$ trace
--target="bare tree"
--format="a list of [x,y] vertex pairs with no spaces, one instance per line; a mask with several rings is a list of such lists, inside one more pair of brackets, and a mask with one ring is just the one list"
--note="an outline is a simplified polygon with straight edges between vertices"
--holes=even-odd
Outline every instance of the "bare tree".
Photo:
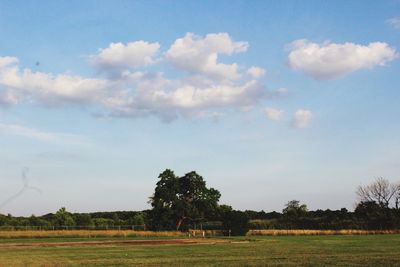
[[395,207],[396,209],[400,209],[400,182],[396,184],[395,185],[397,193],[395,195]]
[[396,209],[400,208],[400,184],[391,184],[386,178],[381,177],[376,179],[373,183],[365,186],[359,186],[356,192],[362,202],[372,201],[377,203],[383,207],[389,207],[392,202],[393,202]]

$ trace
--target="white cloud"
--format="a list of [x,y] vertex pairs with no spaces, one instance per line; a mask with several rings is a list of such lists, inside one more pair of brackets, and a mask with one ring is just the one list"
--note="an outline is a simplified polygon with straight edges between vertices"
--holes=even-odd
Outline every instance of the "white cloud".
[[394,17],[396,18],[393,18],[386,20],[386,24],[387,23],[392,26],[392,27],[396,29],[400,29],[400,18],[398,17]]
[[137,93],[135,97],[131,95],[126,91],[121,92],[121,94],[105,99],[104,103],[107,107],[113,113],[120,116],[139,116],[155,114],[167,121],[176,118],[178,114],[186,116],[191,113],[195,118],[209,109],[210,113],[213,109],[230,108],[237,108],[256,105],[265,93],[264,87],[256,81],[252,80],[242,84],[229,84],[217,83],[205,86],[198,86],[185,80],[164,80],[159,76],[151,76],[137,80],[131,84],[137,88]]
[[211,111],[213,112],[205,111],[199,111],[192,115],[190,113],[191,117],[198,119],[206,119],[210,118],[213,122],[217,122],[220,121],[221,118],[224,117],[225,114],[221,112]]
[[15,91],[9,90],[0,90],[0,107],[3,106],[9,106],[18,104],[19,98]]
[[282,117],[284,112],[283,110],[276,109],[269,107],[268,107],[264,109],[265,114],[269,119],[277,121],[281,120]]
[[313,115],[311,111],[307,110],[300,109],[295,112],[294,117],[292,122],[292,126],[296,128],[307,128],[310,126],[311,120]]
[[137,41],[125,44],[119,43],[111,43],[108,48],[101,49],[97,55],[93,55],[89,57],[89,61],[96,66],[100,68],[105,70],[122,69],[127,69],[140,67],[149,65],[153,64],[157,61],[155,58],[160,47],[159,43],[150,43],[143,41]]
[[203,38],[188,32],[184,37],[178,38],[164,55],[167,63],[171,64],[178,69],[185,71],[187,75],[171,79],[167,78],[161,73],[150,73],[143,71],[124,71],[119,77],[118,84],[133,89],[129,90],[121,90],[102,100],[102,104],[115,116],[134,116],[157,115],[162,119],[168,121],[180,116],[190,116],[195,118],[210,117],[209,114],[221,114],[215,109],[228,108],[236,108],[240,110],[245,107],[255,106],[261,99],[267,95],[265,88],[257,79],[263,74],[263,69],[254,66],[252,69],[255,75],[244,76],[245,79],[237,80],[241,75],[237,63],[225,64],[217,62],[218,54],[231,54],[246,51],[249,45],[245,42],[234,42],[227,33],[209,34]]
[[227,106],[240,106],[253,105],[257,101],[257,97],[262,97],[262,89],[255,81],[251,81],[242,85],[217,85],[207,88],[198,88],[188,85],[178,88],[171,94],[169,94],[167,98],[172,105],[185,108],[199,108],[204,107]]
[[395,50],[385,43],[381,42],[373,42],[366,46],[350,43],[339,44],[327,42],[320,44],[311,42],[304,39],[293,41],[289,48],[290,52],[288,58],[289,66],[293,69],[302,71],[316,79],[324,80],[333,79],[357,70],[368,68],[370,69],[376,66],[382,66],[386,63],[395,59],[398,55]]
[[[105,91],[107,85],[107,81],[103,80],[63,74],[57,75],[53,75],[48,73],[38,72],[33,72],[29,69],[20,70],[17,65],[9,65],[0,68],[0,102],[4,105],[18,103],[22,98],[38,102],[47,105],[51,105],[63,103],[95,102]],[[13,63],[18,62],[15,59]],[[0,58],[0,62],[4,58]]]
[[[158,43],[148,43],[143,41],[131,42],[126,45],[122,44],[112,44],[108,47],[100,50],[99,54],[90,57],[91,63],[106,70],[108,74],[117,74],[101,78],[90,78],[69,74],[55,74],[33,71],[29,69],[20,67],[17,57],[0,57],[0,105],[4,106],[22,103],[34,103],[50,107],[54,107],[62,105],[77,105],[95,108],[95,113],[99,116],[123,116],[127,117],[148,116],[156,116],[167,122],[178,117],[207,118],[218,119],[228,108],[241,111],[250,109],[259,103],[262,98],[273,97],[286,93],[281,90],[269,92],[259,80],[266,70],[255,66],[248,68],[239,68],[237,63],[224,64],[217,61],[218,54],[230,54],[247,51],[248,42],[234,42],[227,33],[209,34],[202,38],[188,32],[183,38],[178,38],[161,58],[156,60],[155,56],[161,47]],[[161,72],[150,72],[147,68],[150,64],[157,63],[161,60],[184,71],[175,73],[172,78]],[[159,65],[160,69],[166,65]]]
[[18,63],[18,59],[14,57],[0,57],[0,69],[10,65],[16,65],[14,64]]
[[259,78],[264,76],[266,72],[265,71],[265,70],[259,67],[251,66],[253,67],[251,67],[247,70],[247,74],[254,78]]
[[212,78],[227,79],[235,79],[239,78],[238,69],[237,63],[229,64],[218,63],[218,54],[225,54],[230,55],[234,53],[245,52],[249,46],[247,42],[234,42],[227,33],[207,34],[205,38],[202,38],[191,33],[187,33],[183,38],[180,38],[175,41],[166,53],[166,58],[174,67],[196,74],[203,74]]

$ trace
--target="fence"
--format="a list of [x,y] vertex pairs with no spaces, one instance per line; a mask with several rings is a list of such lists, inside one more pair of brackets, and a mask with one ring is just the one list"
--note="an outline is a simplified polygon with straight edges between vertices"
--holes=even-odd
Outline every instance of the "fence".
[[107,225],[101,226],[96,226],[94,225],[88,226],[41,226],[21,225],[11,226],[5,225],[7,226],[0,226],[0,231],[49,231],[54,230],[52,231],[67,230],[126,230],[141,231],[145,231],[147,230],[146,225],[121,225],[115,226],[117,225],[111,226]]

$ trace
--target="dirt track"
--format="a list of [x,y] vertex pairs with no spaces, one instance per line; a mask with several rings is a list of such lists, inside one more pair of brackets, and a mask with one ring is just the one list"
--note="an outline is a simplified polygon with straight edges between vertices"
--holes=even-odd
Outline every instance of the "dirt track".
[[230,240],[216,239],[171,239],[169,240],[116,240],[94,241],[65,242],[45,242],[23,243],[1,243],[0,248],[24,248],[47,247],[67,247],[86,246],[109,245],[176,245],[183,244],[181,245],[198,244],[205,244],[226,243]]

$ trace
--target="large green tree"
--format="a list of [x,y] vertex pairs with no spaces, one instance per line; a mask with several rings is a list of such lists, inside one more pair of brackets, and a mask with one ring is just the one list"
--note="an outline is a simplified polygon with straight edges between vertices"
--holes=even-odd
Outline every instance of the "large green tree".
[[150,197],[150,202],[153,207],[151,213],[152,227],[155,229],[169,229],[174,228],[179,231],[183,225],[188,222],[194,222],[201,221],[212,215],[217,211],[220,195],[219,191],[213,188],[207,188],[206,183],[202,176],[193,171],[188,173],[181,177],[176,176],[173,171],[167,169],[159,175],[159,180],[156,185],[155,191],[152,197]]

